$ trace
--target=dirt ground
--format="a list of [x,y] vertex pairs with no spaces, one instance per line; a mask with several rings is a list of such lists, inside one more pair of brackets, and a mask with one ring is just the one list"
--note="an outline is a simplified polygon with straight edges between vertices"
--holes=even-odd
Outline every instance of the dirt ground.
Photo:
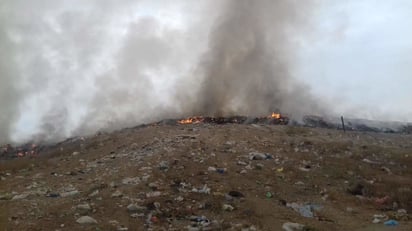
[[[73,139],[55,146],[39,157],[5,161],[0,164],[0,230],[260,230],[283,230],[282,225],[287,222],[299,223],[306,227],[297,230],[412,230],[411,212],[412,206],[412,135],[352,132],[343,133],[339,130],[286,126],[252,125],[229,124],[225,125],[192,124],[188,125],[159,125],[121,130],[113,133]],[[384,222],[391,219],[396,220],[399,225],[392,227],[385,226]],[[83,216],[90,216],[89,224],[80,224]]]

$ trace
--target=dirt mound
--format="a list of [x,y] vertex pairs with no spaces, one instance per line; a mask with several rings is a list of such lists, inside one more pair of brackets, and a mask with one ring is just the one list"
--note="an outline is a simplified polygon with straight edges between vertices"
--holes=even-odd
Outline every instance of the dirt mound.
[[77,138],[47,147],[41,154],[2,162],[0,166],[0,230],[283,230],[295,223],[302,224],[301,230],[385,230],[384,222],[392,219],[398,222],[397,230],[412,230],[412,223],[408,214],[412,209],[412,143],[410,135],[375,133],[345,132],[326,129],[260,124],[222,124],[216,123],[178,124],[159,123],[123,130],[109,134],[101,133],[91,137]]

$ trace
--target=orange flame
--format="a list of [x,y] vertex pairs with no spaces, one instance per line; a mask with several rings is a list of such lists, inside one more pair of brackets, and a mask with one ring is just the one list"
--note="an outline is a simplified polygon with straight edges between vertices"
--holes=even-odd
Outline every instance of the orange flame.
[[202,122],[203,122],[203,117],[188,117],[190,118],[179,120],[178,123],[181,124],[196,124]]
[[282,117],[280,113],[277,113],[273,112],[271,116],[271,118],[278,119],[280,119]]

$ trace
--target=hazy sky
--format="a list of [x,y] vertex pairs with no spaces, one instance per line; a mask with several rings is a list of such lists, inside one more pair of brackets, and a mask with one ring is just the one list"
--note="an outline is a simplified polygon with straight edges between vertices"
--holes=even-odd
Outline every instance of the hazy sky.
[[[70,1],[36,0],[31,1],[15,0],[1,0],[0,5],[0,33],[2,57],[0,67],[12,67],[0,75],[0,82],[12,84],[0,86],[0,91],[4,91],[3,97],[13,95],[12,86],[19,93],[11,99],[16,100],[19,106],[8,112],[2,104],[10,100],[0,100],[0,107],[3,111],[4,118],[15,117],[15,121],[8,128],[14,141],[28,139],[41,129],[50,131],[51,136],[57,129],[64,130],[63,136],[75,135],[78,129],[90,123],[102,124],[120,120],[127,120],[126,126],[153,118],[162,118],[169,114],[156,114],[160,109],[167,108],[164,112],[176,112],[170,115],[180,115],[178,108],[170,109],[175,87],[181,82],[196,81],[196,78],[189,78],[207,48],[210,31],[225,1],[215,0],[194,1],[138,0],[76,0]],[[314,5],[309,9],[302,7],[297,12],[312,12],[305,30],[293,38],[295,46],[292,51],[295,55],[291,75],[307,84],[314,96],[329,103],[331,113],[353,117],[387,120],[412,121],[412,0],[314,0]],[[110,107],[116,103],[118,114]],[[135,76],[142,76],[135,82]],[[67,125],[59,127],[55,123]],[[51,125],[46,121],[55,121]]]
[[352,108],[357,115],[372,118],[383,119],[387,118],[391,119],[412,121],[412,1],[402,0],[385,1],[373,0],[347,1],[329,1],[320,8],[314,25],[317,35],[310,41],[306,41],[301,54],[300,71],[298,76],[304,80],[309,82],[315,92],[327,98],[339,99],[342,106],[342,113]]

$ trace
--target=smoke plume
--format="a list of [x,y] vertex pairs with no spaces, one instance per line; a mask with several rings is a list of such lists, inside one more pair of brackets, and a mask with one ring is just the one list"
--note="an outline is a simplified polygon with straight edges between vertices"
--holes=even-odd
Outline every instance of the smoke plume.
[[291,72],[296,64],[295,57],[300,45],[296,41],[308,25],[311,15],[304,12],[310,12],[313,5],[307,1],[284,1],[262,0],[258,1],[241,0],[227,2],[222,13],[212,29],[209,40],[209,51],[202,57],[196,74],[203,76],[198,94],[190,107],[195,109],[195,113],[219,116],[240,114],[245,115],[260,115],[274,111],[280,111],[289,113],[298,118],[303,113],[321,112],[320,108],[310,94],[308,87],[296,81]]
[[313,5],[307,1],[262,0],[256,1],[241,0],[179,1],[172,4],[166,1],[94,0],[87,1],[73,0],[69,4],[52,0],[25,1],[21,0],[3,0],[0,4],[0,143],[15,141],[20,142],[31,140],[50,141],[60,140],[70,136],[90,134],[103,129],[114,129],[167,118],[195,115],[265,115],[271,111],[279,110],[297,116],[303,113],[322,112],[307,87],[295,80],[293,72],[296,54],[300,46],[299,42],[307,31]]

